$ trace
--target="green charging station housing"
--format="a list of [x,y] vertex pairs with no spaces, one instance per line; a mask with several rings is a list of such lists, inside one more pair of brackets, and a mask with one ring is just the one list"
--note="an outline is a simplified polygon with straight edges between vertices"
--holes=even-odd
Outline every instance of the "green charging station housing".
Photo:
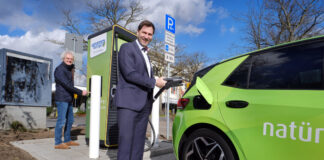
[[[100,134],[99,138],[101,147],[114,147],[118,146],[118,134],[117,111],[117,106],[113,105],[114,96],[118,79],[118,52],[121,45],[128,42],[134,41],[137,37],[134,33],[118,25],[114,25],[110,27],[98,32],[93,34],[88,37],[88,44],[87,67],[87,87],[91,93],[91,75],[97,75],[101,76],[101,87],[100,110]],[[86,140],[87,144],[89,143],[90,117],[91,108],[90,104],[91,98],[91,94],[86,103]]]

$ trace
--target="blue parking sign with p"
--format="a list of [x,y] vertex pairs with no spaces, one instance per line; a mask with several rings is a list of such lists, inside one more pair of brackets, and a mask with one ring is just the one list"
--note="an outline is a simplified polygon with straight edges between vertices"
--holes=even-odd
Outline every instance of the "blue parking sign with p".
[[166,14],[166,24],[165,22],[166,26],[166,30],[174,34],[175,34],[175,19],[170,16]]

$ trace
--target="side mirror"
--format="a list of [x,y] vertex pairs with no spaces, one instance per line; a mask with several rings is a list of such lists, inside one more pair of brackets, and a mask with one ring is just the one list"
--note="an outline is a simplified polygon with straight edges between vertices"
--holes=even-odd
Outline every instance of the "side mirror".
[[212,92],[210,90],[200,77],[197,77],[196,82],[196,86],[201,95],[204,97],[207,102],[207,103],[211,105],[213,103],[213,99]]

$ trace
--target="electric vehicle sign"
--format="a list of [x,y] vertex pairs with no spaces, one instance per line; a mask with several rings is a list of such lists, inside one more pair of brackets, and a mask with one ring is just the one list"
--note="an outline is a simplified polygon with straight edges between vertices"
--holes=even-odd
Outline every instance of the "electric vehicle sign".
[[173,55],[175,55],[175,47],[166,43],[165,46],[165,51]]
[[92,58],[106,52],[107,46],[107,33],[102,33],[104,34],[98,35],[98,36],[91,39],[90,46],[90,58]]

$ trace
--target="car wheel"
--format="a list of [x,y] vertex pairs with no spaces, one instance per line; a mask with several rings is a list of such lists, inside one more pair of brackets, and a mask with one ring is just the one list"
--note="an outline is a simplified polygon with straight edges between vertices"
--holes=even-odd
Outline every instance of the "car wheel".
[[195,131],[191,134],[189,136],[184,143],[182,150],[180,159],[185,160],[234,160],[235,158],[234,153],[231,149],[227,142],[216,132],[212,130],[206,128],[202,128]]

